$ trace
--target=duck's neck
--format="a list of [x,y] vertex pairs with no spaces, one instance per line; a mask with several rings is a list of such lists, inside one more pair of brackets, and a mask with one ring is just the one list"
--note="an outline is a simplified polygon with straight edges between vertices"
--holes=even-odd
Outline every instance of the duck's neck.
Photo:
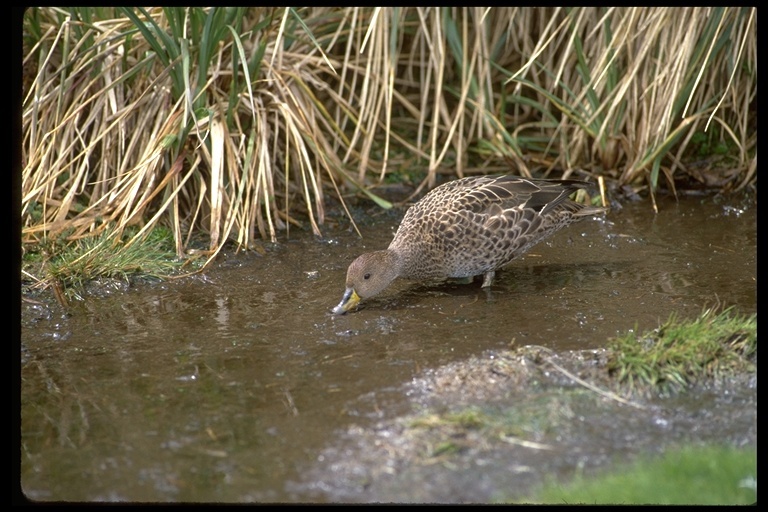
[[385,262],[385,267],[391,270],[387,273],[392,276],[392,280],[403,275],[403,273],[406,269],[404,267],[404,257],[398,252],[388,248],[388,249],[380,251],[382,260]]
[[416,251],[414,247],[399,245],[395,251],[391,246],[387,251],[390,264],[393,269],[397,272],[397,276],[408,279],[412,279],[418,277],[423,270],[424,263],[423,259],[423,255]]

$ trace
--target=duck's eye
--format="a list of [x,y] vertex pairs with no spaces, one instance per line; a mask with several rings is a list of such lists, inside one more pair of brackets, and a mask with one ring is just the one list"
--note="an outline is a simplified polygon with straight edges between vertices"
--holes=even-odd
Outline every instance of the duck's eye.
[[365,273],[363,277],[365,279],[363,280],[368,280],[371,276],[371,274],[369,273]]

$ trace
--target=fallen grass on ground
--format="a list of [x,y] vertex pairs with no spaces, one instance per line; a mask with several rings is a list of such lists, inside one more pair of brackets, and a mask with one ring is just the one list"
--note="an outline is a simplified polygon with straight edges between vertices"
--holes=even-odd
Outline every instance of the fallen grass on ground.
[[452,454],[474,449],[479,445],[488,446],[500,440],[505,443],[524,446],[534,449],[552,449],[549,445],[534,441],[554,432],[563,430],[572,418],[571,402],[579,398],[549,395],[521,403],[502,407],[491,405],[471,406],[458,410],[441,413],[431,412],[416,417],[405,423],[419,445],[421,454],[431,462],[445,461]]
[[545,485],[530,498],[516,501],[518,503],[575,504],[616,504],[741,505],[757,503],[757,457],[755,449],[711,445],[707,446],[689,446],[668,451],[660,457],[644,457],[630,464],[621,464],[597,476],[579,476],[567,484],[552,482]]

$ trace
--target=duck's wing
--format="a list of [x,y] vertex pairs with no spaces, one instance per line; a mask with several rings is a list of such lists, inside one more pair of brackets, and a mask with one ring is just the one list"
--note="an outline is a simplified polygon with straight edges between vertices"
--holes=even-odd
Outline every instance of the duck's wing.
[[529,209],[542,216],[562,206],[574,211],[574,204],[568,197],[579,189],[588,188],[590,183],[576,180],[556,180],[530,179],[509,175],[494,177],[483,177],[470,182],[466,182],[461,194],[457,194],[454,200],[454,208],[458,210],[468,210],[478,213],[485,213],[491,215],[498,215],[500,207],[503,210],[514,209]]
[[568,197],[578,189],[590,187],[589,183],[576,180],[560,180],[530,179],[509,175],[468,177],[446,183],[434,189],[408,210],[392,242],[397,246],[402,238],[430,240],[436,235],[442,237],[444,233],[469,229],[512,229],[522,233],[537,229],[543,221],[555,221],[559,223],[570,217],[595,214],[603,210],[571,201]]

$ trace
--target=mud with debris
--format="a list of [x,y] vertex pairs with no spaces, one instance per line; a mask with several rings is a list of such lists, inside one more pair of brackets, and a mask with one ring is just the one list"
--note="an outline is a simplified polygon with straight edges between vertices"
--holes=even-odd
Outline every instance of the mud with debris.
[[715,443],[755,447],[757,441],[756,374],[747,374],[718,381],[701,382],[671,395],[627,398],[614,392],[615,380],[605,369],[605,350],[553,352],[545,348],[528,346],[517,350],[494,351],[431,371],[404,387],[414,407],[412,413],[377,422],[373,427],[349,427],[338,446],[325,449],[313,471],[295,491],[315,490],[317,499],[325,502],[329,495],[341,502],[487,503],[517,501],[530,498],[540,484],[554,480],[567,481],[575,475],[608,472],[618,463],[626,463],[639,454],[658,453],[680,444]]

